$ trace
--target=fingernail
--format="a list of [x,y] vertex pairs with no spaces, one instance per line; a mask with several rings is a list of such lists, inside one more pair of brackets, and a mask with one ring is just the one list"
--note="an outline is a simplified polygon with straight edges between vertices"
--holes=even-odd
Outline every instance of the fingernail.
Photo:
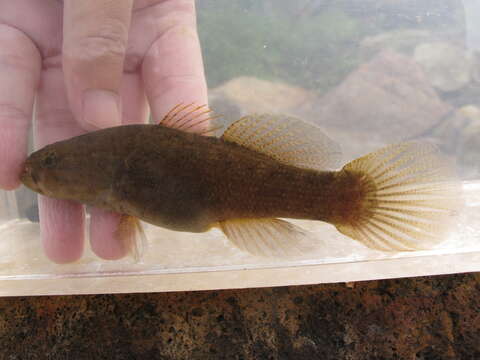
[[120,100],[118,95],[108,90],[96,90],[86,90],[83,95],[83,121],[97,128],[106,128],[116,126],[121,124],[121,113]]

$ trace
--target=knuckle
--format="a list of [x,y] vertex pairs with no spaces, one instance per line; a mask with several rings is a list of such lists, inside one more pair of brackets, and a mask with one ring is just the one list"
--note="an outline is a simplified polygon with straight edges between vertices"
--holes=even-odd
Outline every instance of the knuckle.
[[[155,78],[155,83],[147,84],[153,86],[149,90],[155,95],[158,95],[158,97],[161,97],[163,93],[175,90],[179,88],[190,89],[194,89],[204,85],[204,79],[203,75],[197,74],[186,74],[184,75],[168,75],[157,78]],[[157,88],[156,83],[162,83],[161,91],[157,94],[155,90]]]
[[83,36],[77,41],[65,45],[64,52],[64,56],[71,62],[73,66],[83,64],[103,62],[109,63],[117,61],[122,61],[126,51],[128,35],[128,30],[126,25],[119,21],[117,22],[114,21],[101,27],[93,34],[88,34]]
[[142,54],[136,51],[129,51],[127,50],[124,61],[124,70],[127,72],[134,72],[138,69],[142,62],[143,57]]

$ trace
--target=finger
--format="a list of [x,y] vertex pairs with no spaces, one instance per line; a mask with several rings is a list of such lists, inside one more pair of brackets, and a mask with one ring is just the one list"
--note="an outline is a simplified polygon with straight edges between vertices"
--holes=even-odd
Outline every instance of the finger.
[[122,118],[122,125],[131,124],[139,124],[148,122],[149,113],[149,109],[142,79],[139,72],[124,74],[120,91],[123,111]]
[[133,0],[82,0],[64,0],[64,24],[63,65],[68,96],[71,107],[77,120],[85,129],[95,129],[118,125],[121,121],[121,102],[119,94],[129,30]]
[[41,238],[44,251],[47,257],[51,260],[57,263],[69,263],[77,260],[82,256],[84,244],[84,210],[82,206],[77,203],[69,201],[50,198],[39,195],[39,204],[40,224]]
[[146,93],[149,101],[154,121],[158,121],[174,106],[181,102],[188,103],[207,104],[207,90],[199,41],[196,26],[194,2],[187,2],[190,6],[182,7],[183,15],[173,18],[178,22],[159,35],[146,54],[142,67],[142,70]]
[[119,240],[117,231],[119,226],[121,215],[117,213],[107,211],[97,208],[91,208],[90,213],[91,218],[90,225],[90,242],[92,251],[99,257],[109,260],[114,260],[122,258],[127,255],[129,249],[125,246],[125,242]]
[[[39,201],[40,226],[42,243],[47,257],[58,263],[67,263],[79,259],[82,255],[84,243],[84,207],[77,203],[40,196]],[[69,109],[68,101],[66,97],[62,71],[58,67],[42,70],[40,85],[37,97],[36,110],[35,142],[37,147],[41,147],[52,142],[73,136],[80,135],[83,131],[74,120],[73,115]]]
[[20,183],[20,172],[27,153],[28,132],[31,121],[34,98],[38,85],[41,63],[40,54],[30,39],[20,31],[5,25],[0,25],[0,72],[1,76],[0,87],[0,187],[8,190],[16,188]]
[[[119,259],[127,255],[130,250],[127,243],[120,238],[118,230],[121,218],[120,214],[102,210],[97,208],[92,208],[90,212],[91,219],[90,226],[90,241],[93,252],[99,257],[112,260]],[[148,110],[142,82],[138,72],[131,74],[126,74],[123,79],[121,89],[121,94],[123,106],[123,118],[122,123],[127,124],[142,123],[146,122],[148,114]]]

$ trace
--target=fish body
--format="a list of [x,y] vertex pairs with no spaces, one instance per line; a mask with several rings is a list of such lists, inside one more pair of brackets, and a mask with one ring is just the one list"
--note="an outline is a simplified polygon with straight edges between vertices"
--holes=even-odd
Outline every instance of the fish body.
[[[239,248],[255,253],[275,253],[276,248],[288,249],[289,242],[294,243],[302,230],[279,218],[321,220],[335,225],[340,232],[373,248],[385,250],[409,250],[428,247],[438,242],[458,207],[459,186],[448,167],[432,147],[418,144],[402,144],[385,148],[349,163],[340,170],[329,170],[339,153],[338,147],[315,127],[293,118],[265,115],[244,118],[235,123],[219,138],[205,136],[162,125],[128,125],[96,131],[49,145],[30,155],[26,162],[21,181],[31,189],[47,196],[75,201],[109,210],[177,231],[204,232],[217,225]],[[264,245],[251,245],[259,241]]]
[[162,126],[162,125],[129,125],[101,130],[47,146],[39,152],[31,154],[26,167],[38,168],[35,174],[36,183],[32,185],[39,192],[53,197],[77,201],[90,205],[133,216],[152,224],[179,231],[204,232],[220,221],[238,218],[290,218],[328,221],[340,217],[355,196],[355,178],[344,172],[324,171],[305,169],[282,163],[263,154],[220,138],[201,136]]

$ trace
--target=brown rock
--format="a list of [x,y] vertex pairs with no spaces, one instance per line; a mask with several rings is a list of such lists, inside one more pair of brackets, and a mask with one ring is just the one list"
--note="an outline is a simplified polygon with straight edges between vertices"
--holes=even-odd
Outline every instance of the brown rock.
[[467,85],[471,79],[471,60],[464,49],[451,43],[438,41],[434,42],[422,43],[415,48],[414,55],[414,59],[423,69],[433,86],[438,89],[445,92],[452,91],[457,91]]
[[320,125],[345,130],[353,134],[361,133],[366,134],[374,142],[395,142],[419,135],[432,127],[446,114],[451,110],[450,106],[442,102],[417,64],[407,57],[392,51],[388,50],[380,53],[369,62],[361,66],[347,77],[338,87],[327,93],[308,115],[309,120],[314,120]]
[[466,105],[449,113],[441,122],[438,126],[434,127],[426,136],[430,138],[435,142],[438,143],[444,152],[455,157],[458,170],[462,178],[477,178],[480,170],[480,150],[479,146],[480,142],[480,108],[474,105]]
[[420,42],[425,41],[430,41],[435,38],[435,33],[427,30],[409,29],[399,29],[391,31],[383,32],[370,36],[365,37],[360,43],[360,50],[367,54],[376,53],[387,48],[403,53],[407,54],[411,53]]
[[480,171],[480,109],[476,106],[471,105],[462,107],[459,111],[470,121],[462,130],[462,134],[458,151],[459,164],[462,169],[462,175],[467,178],[477,178]]
[[234,103],[240,108],[242,113],[260,113],[264,112],[271,113],[296,113],[297,109],[312,102],[315,97],[313,93],[299,87],[294,86],[281,82],[276,82],[260,79],[253,77],[239,77],[233,79],[222,85],[210,91],[210,96],[217,101],[223,97],[229,104]]
[[218,120],[222,125],[227,126],[231,123],[245,115],[246,115],[245,111],[236,103],[231,99],[224,94],[220,92],[210,92],[208,98],[209,104],[209,108],[214,111],[215,115],[219,116]]

